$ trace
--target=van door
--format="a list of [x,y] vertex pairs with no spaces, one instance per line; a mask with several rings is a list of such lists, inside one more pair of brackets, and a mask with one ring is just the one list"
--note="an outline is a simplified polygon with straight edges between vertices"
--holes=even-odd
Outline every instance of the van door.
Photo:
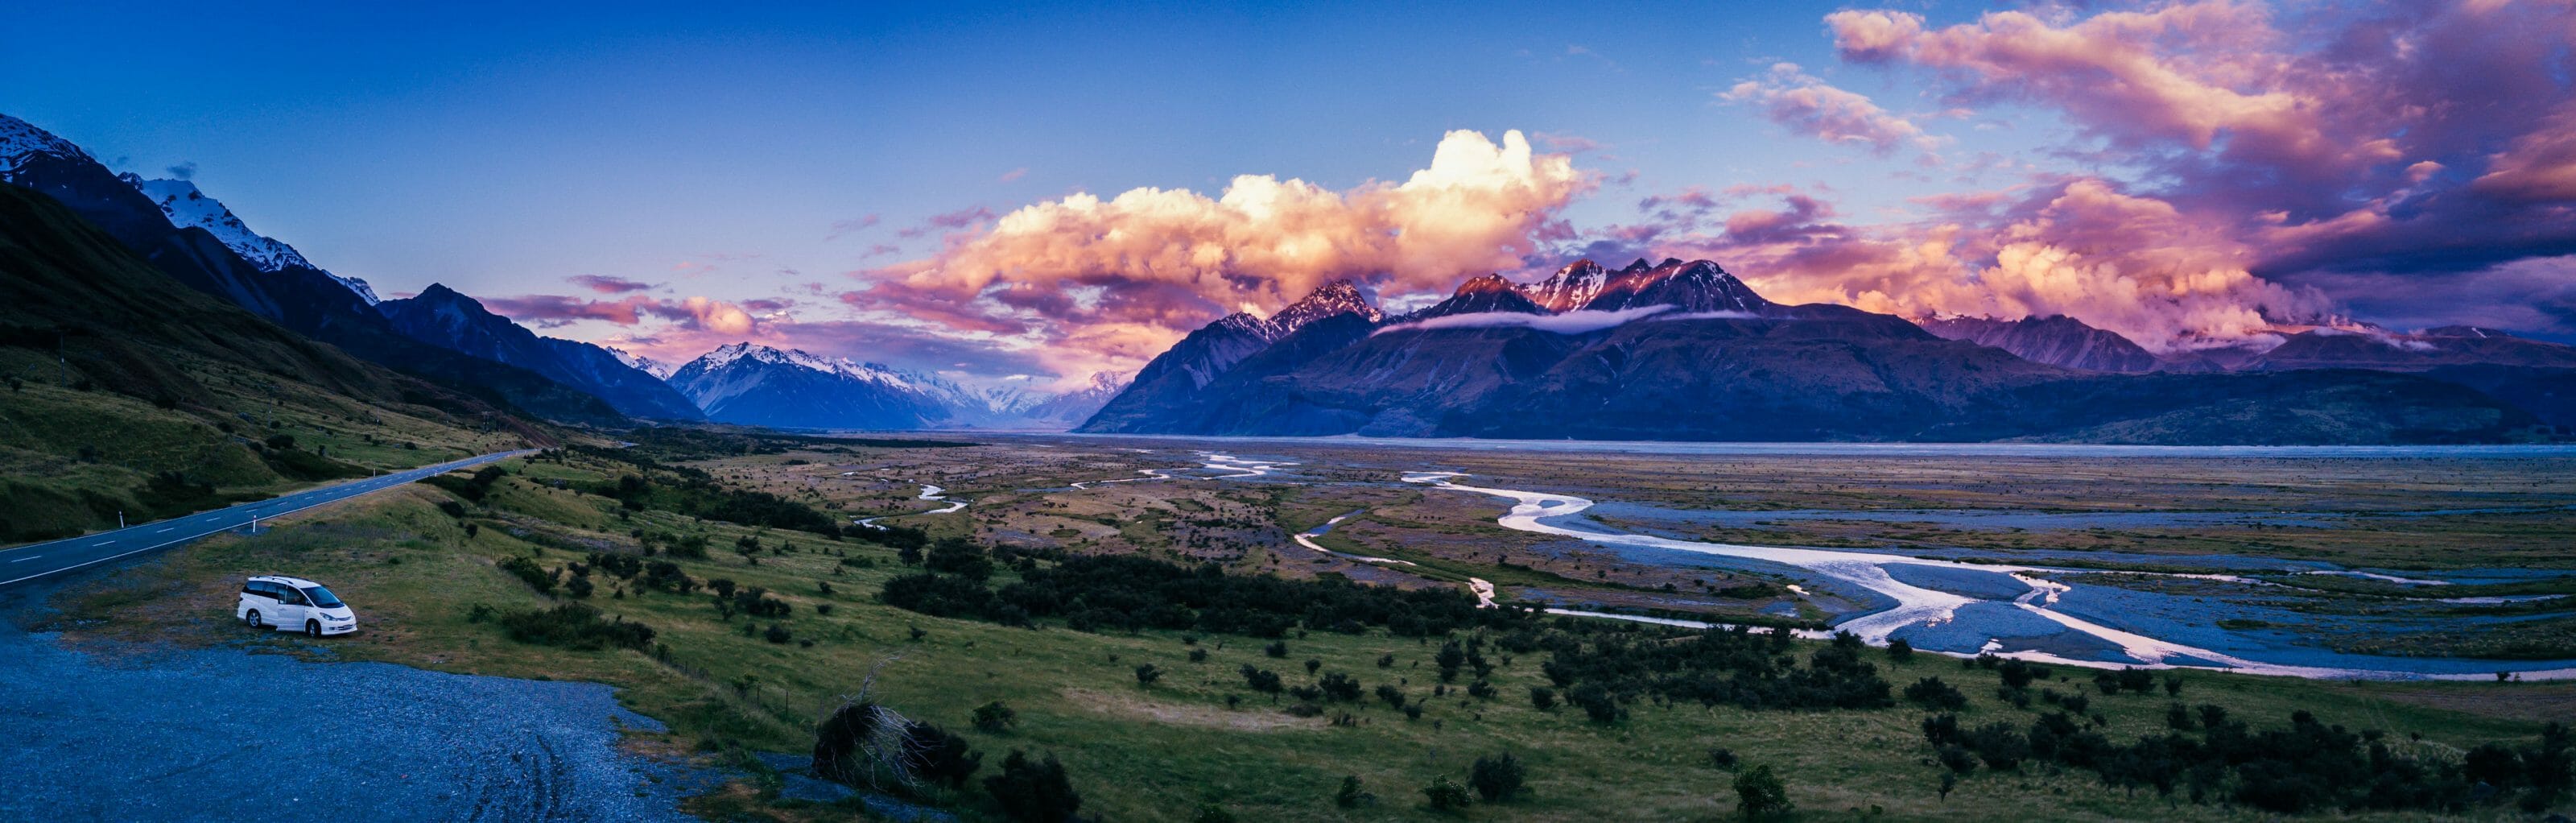
[[246,610],[258,611],[262,625],[274,625],[278,615],[277,588],[274,584],[263,581],[252,581],[247,584],[244,598]]
[[309,601],[293,586],[280,584],[272,586],[278,595],[276,614],[267,621],[273,626],[290,631],[302,631],[306,620],[312,616]]

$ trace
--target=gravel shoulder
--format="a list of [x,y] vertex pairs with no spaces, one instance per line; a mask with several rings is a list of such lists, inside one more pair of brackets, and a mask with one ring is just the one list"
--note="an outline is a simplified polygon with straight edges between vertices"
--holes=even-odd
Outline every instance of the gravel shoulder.
[[0,723],[11,739],[0,751],[0,774],[12,788],[0,795],[0,819],[99,820],[253,820],[274,818],[282,804],[296,817],[326,820],[684,821],[680,798],[709,790],[721,776],[691,766],[640,756],[618,747],[624,728],[660,732],[662,724],[622,708],[607,685],[447,674],[382,663],[326,663],[232,649],[188,650],[148,647],[92,652],[65,648],[54,633],[23,631],[7,615],[42,601],[28,592],[11,592],[0,610]]

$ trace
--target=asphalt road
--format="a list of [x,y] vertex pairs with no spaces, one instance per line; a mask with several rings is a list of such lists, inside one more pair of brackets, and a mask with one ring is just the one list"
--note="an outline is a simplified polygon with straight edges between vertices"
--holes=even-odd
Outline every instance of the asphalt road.
[[485,455],[298,492],[284,496],[115,530],[0,551],[0,587],[185,543],[212,534],[245,527],[252,522],[379,491],[450,471],[532,453],[531,449]]

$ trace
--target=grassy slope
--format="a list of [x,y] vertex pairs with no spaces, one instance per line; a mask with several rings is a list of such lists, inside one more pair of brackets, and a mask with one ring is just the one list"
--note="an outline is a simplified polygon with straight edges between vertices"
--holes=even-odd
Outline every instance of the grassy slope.
[[[265,461],[248,443],[287,434],[307,453],[319,447],[347,473],[420,465],[552,437],[478,401],[349,357],[171,280],[41,194],[0,185],[0,377],[18,382],[0,389],[0,544],[113,526],[120,508],[136,521],[292,489],[314,478]],[[147,478],[167,471],[216,488],[216,494],[184,501],[155,499],[139,490]]]
[[[447,494],[425,486],[314,511],[257,538],[225,537],[63,602],[71,617],[106,620],[88,631],[214,643],[240,639],[228,624],[231,588],[244,573],[287,572],[327,580],[360,610],[369,630],[328,644],[338,655],[478,673],[587,679],[617,684],[629,706],[672,723],[682,744],[721,738],[768,750],[803,751],[816,713],[880,666],[878,696],[901,711],[964,732],[994,765],[1012,747],[1051,751],[1064,759],[1089,811],[1120,820],[1185,820],[1197,803],[1219,803],[1244,820],[1433,819],[1418,790],[1438,774],[1460,779],[1475,756],[1510,750],[1530,763],[1532,798],[1472,811],[1473,820],[1667,820],[1717,817],[1732,810],[1731,775],[1705,764],[1714,745],[1784,770],[1793,799],[1815,819],[1874,809],[1904,819],[1982,819],[2009,810],[2067,820],[2171,817],[2164,801],[2100,788],[2089,775],[1977,774],[1943,803],[1917,729],[1920,710],[1791,713],[1642,706],[1620,727],[1596,727],[1568,708],[1542,714],[1525,702],[1541,661],[1521,658],[1497,673],[1503,699],[1487,704],[1453,693],[1411,723],[1378,703],[1354,708],[1356,728],[1289,717],[1243,689],[1234,667],[1248,661],[1304,684],[1307,657],[1374,685],[1410,677],[1409,694],[1429,692],[1432,646],[1380,634],[1292,639],[1287,660],[1267,659],[1252,638],[1207,637],[1210,660],[1192,664],[1177,634],[1089,635],[1058,628],[1033,631],[918,616],[870,603],[879,582],[902,571],[887,549],[775,531],[764,542],[794,541],[800,551],[748,563],[728,547],[751,530],[648,512],[621,523],[611,502],[523,479],[595,479],[594,466],[513,463],[525,475],[502,482],[475,538],[433,505]],[[768,587],[795,605],[784,625],[814,646],[768,644],[719,619],[705,595],[610,598],[607,586],[590,602],[658,629],[676,667],[634,651],[572,652],[519,645],[468,616],[472,605],[530,609],[545,600],[491,565],[497,558],[534,553],[550,569],[575,557],[510,535],[512,528],[546,533],[543,542],[632,543],[622,533],[636,527],[708,535],[716,555],[683,563],[690,575]],[[2495,739],[2529,739],[2538,718],[2564,715],[2576,692],[2557,684],[2346,684],[2194,673],[2183,699],[2224,705],[2261,725],[2279,725],[2293,708],[2311,708],[2328,722],[2425,735],[2427,750],[2450,751]],[[2030,719],[1992,699],[1994,677],[1927,654],[1889,673],[1899,685],[1933,673],[1959,684],[1974,702],[1963,723]],[[2095,697],[2117,740],[2161,730],[2164,697]],[[967,729],[968,712],[993,699],[1018,709],[1020,726],[1000,735]],[[1377,806],[1345,813],[1328,800],[1344,775],[1358,775],[1379,798]],[[1152,688],[1138,687],[1131,668],[1148,661],[1169,672]],[[839,572],[825,545],[878,564]],[[2180,812],[2213,820],[2261,817],[2212,806]],[[1226,709],[1227,694],[1246,695],[1242,709]],[[733,808],[764,808],[737,795]]]

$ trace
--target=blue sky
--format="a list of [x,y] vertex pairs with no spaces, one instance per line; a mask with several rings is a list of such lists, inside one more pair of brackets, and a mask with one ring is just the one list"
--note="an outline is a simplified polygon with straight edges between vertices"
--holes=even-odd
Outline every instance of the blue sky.
[[[1237,173],[1303,178],[1335,192],[1413,174],[1450,130],[1529,132],[1541,150],[1569,151],[1594,184],[1554,213],[1580,231],[1638,222],[1640,198],[1743,185],[1784,185],[1824,202],[1842,227],[1945,220],[1909,197],[2016,190],[2073,175],[2100,175],[2132,193],[2153,193],[2136,155],[2083,154],[2115,141],[2069,117],[2066,102],[1959,88],[1933,67],[1862,65],[1842,58],[1827,4],[1584,4],[1020,6],[495,5],[427,10],[315,4],[87,3],[14,8],[12,48],[0,52],[0,110],[70,138],[118,168],[160,177],[180,165],[257,230],[295,245],[319,265],[403,294],[439,281],[483,298],[583,293],[567,279],[586,275],[658,284],[652,295],[744,302],[786,297],[777,341],[797,322],[886,322],[829,295],[866,286],[880,266],[937,258],[944,229],[903,236],[937,214],[1009,211],[1082,191],[1108,196],[1139,186],[1218,192]],[[1756,104],[1719,95],[1790,61],[1814,84],[1860,94],[1937,142],[1938,167],[1910,147],[1882,153],[1824,140]],[[1072,361],[1029,354],[1067,341],[1053,331],[1006,341],[988,337],[888,354],[923,368],[1065,371]],[[714,338],[580,319],[549,333],[680,350]],[[1932,28],[1975,23],[1988,4],[1902,4]],[[1714,217],[1653,247],[1725,248]],[[1786,201],[1745,196],[1725,208],[1791,210]],[[865,338],[807,337],[844,355]],[[2049,11],[2051,24],[2075,27],[2089,11]],[[889,335],[939,334],[899,321]]]
[[[1410,173],[1447,129],[1567,133],[1610,144],[1608,167],[1639,169],[1641,188],[1834,173],[1802,168],[1744,112],[1717,104],[1714,94],[1774,58],[1830,61],[1820,5],[1593,7],[1476,4],[1393,13],[1373,6],[1207,10],[1195,4],[1103,13],[1086,4],[1018,9],[747,10],[731,4],[539,13],[518,5],[467,12],[265,4],[245,13],[197,5],[56,4],[13,12],[21,31],[47,32],[0,57],[0,107],[145,174],[192,161],[200,184],[262,232],[290,241],[322,264],[406,292],[440,280],[477,295],[577,273],[649,278],[681,261],[760,254],[777,267],[822,274],[861,267],[869,241],[896,242],[895,229],[932,214],[980,205],[998,210],[1075,190],[1113,193],[1137,186],[1214,187],[1238,173],[1279,173],[1337,187]],[[882,214],[880,226],[824,244],[833,221]]]

